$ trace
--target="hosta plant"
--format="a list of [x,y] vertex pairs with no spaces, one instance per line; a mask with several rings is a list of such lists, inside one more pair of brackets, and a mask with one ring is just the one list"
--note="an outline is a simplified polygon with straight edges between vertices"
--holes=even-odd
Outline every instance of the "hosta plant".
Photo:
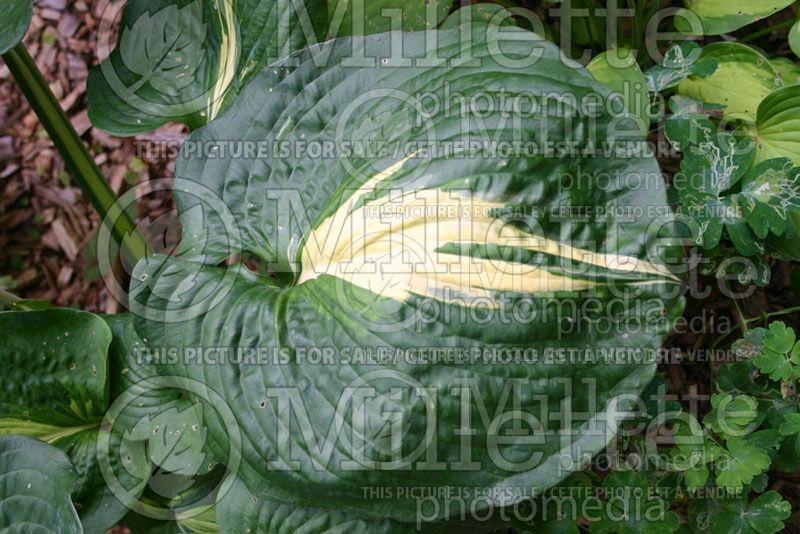
[[[737,362],[714,368],[704,415],[683,413],[658,374],[659,350],[685,308],[686,250],[699,247],[720,279],[731,280],[730,257],[741,256],[758,265],[734,271],[739,283],[769,283],[769,258],[796,258],[800,189],[797,138],[797,66],[738,42],[674,42],[655,65],[633,52],[647,32],[635,21],[617,46],[598,52],[582,67],[550,41],[568,34],[564,25],[547,24],[539,33],[528,12],[510,2],[461,7],[450,2],[223,0],[131,0],[124,7],[116,46],[88,80],[89,114],[95,125],[115,135],[142,135],[172,121],[192,130],[178,157],[171,186],[183,236],[171,255],[147,248],[61,114],[18,43],[30,18],[30,5],[14,2],[12,22],[0,23],[0,48],[24,90],[74,173],[94,177],[83,185],[132,267],[122,315],[102,316],[19,299],[0,287],[0,361],[9,372],[0,395],[0,461],[10,473],[0,487],[0,528],[100,533],[121,522],[134,532],[393,533],[422,532],[778,532],[789,518],[791,505],[769,485],[769,470],[800,468],[796,382],[800,375],[800,349],[792,329],[777,321],[758,329],[738,311]],[[676,20],[696,18],[704,35],[727,34],[789,5],[688,0]],[[584,9],[568,47],[598,45],[597,1],[582,0],[563,9]],[[667,180],[646,139],[662,132],[679,159]],[[654,14],[660,3],[630,2],[636,15]],[[722,491],[720,499],[694,498],[701,491]]]

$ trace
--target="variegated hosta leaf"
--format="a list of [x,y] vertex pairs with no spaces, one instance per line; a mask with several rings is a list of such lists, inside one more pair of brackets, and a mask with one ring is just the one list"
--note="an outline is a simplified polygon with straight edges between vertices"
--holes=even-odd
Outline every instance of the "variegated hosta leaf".
[[454,0],[329,0],[328,7],[331,35],[341,37],[355,35],[366,35],[396,30],[415,31],[435,29],[451,10]]
[[644,73],[650,91],[657,93],[676,86],[690,76],[706,77],[714,73],[720,63],[713,58],[702,57],[702,49],[697,43],[690,41],[685,41],[672,46],[666,53],[661,64],[653,66]]
[[102,319],[89,313],[62,309],[51,309],[43,311],[21,312],[5,312],[0,314],[0,360],[5,370],[4,386],[0,391],[0,433],[30,436],[51,444],[66,452],[78,471],[73,498],[87,528],[104,530],[114,525],[125,513],[125,509],[110,494],[103,491],[105,485],[96,460],[97,431],[108,403],[107,374],[107,352],[112,335]]
[[757,236],[762,239],[771,234],[778,236],[785,235],[793,240],[797,237],[792,217],[800,215],[800,167],[795,167],[789,159],[772,159],[754,167],[742,180],[739,198],[746,220]]
[[[653,244],[670,233],[671,218],[658,165],[650,155],[629,151],[640,134],[606,111],[569,102],[608,100],[612,93],[543,39],[523,30],[480,25],[464,36],[457,31],[378,35],[326,43],[296,55],[299,66],[277,64],[260,73],[222,116],[190,137],[176,167],[175,192],[184,227],[181,258],[148,257],[137,266],[131,300],[137,331],[150,347],[174,352],[156,367],[159,373],[203,382],[231,409],[229,420],[204,409],[210,448],[222,458],[233,428],[242,431],[241,466],[236,472],[257,499],[412,523],[419,514],[409,488],[471,488],[470,492],[438,498],[429,520],[446,519],[457,502],[480,509],[510,505],[524,497],[500,488],[545,488],[555,485],[609,443],[627,407],[621,397],[639,392],[654,375],[656,351],[681,307],[681,285]],[[242,253],[261,262],[265,276],[251,273],[231,259]],[[509,95],[527,95],[537,109],[498,103]],[[567,156],[546,152],[553,143],[573,143],[580,149]],[[393,488],[394,498],[375,500],[364,488]],[[207,357],[184,358],[200,348]]]
[[[794,0],[685,0],[686,8],[699,18],[703,28],[702,35],[718,35],[731,32],[774,14],[792,4]],[[684,20],[680,15],[676,20]]]
[[[151,462],[183,476],[185,482],[210,470],[205,449],[196,436],[204,436],[204,432],[191,433],[193,425],[199,427],[199,421],[191,409],[195,404],[180,398],[180,392],[166,388],[156,391],[148,380],[155,374],[151,366],[140,360],[130,316],[102,318],[86,312],[56,308],[40,311],[0,313],[0,362],[5,370],[6,379],[0,393],[0,434],[26,435],[53,445],[68,455],[78,475],[71,495],[86,532],[102,532],[115,525],[137,501],[151,475]],[[115,400],[109,412],[109,390]],[[147,434],[137,436],[132,430]],[[205,460],[198,466],[198,456]]]
[[324,39],[327,28],[326,3],[322,0],[130,0],[123,13],[117,46],[108,58],[92,71],[88,80],[89,115],[96,126],[116,135],[132,135],[151,131],[168,122],[175,121],[183,122],[194,128],[205,124],[219,114],[241,90],[253,75],[269,64],[306,45]]
[[33,532],[73,534],[80,534],[84,532],[70,496],[79,478],[69,459],[61,450],[29,437],[2,435],[0,439],[0,529],[4,532]]
[[739,182],[751,166],[755,156],[754,146],[748,137],[738,141],[733,134],[720,130],[714,122],[698,113],[685,103],[683,97],[675,97],[670,103],[674,115],[667,120],[666,129],[667,138],[682,151],[681,172],[675,178],[675,187],[679,191],[681,211],[697,223],[695,242],[706,250],[716,247],[722,238],[724,228],[739,252],[745,256],[751,256],[764,252],[763,244],[755,238],[740,211],[736,196],[731,196],[729,190]]
[[712,60],[718,62],[718,67],[713,73],[691,76],[678,85],[678,93],[704,102],[726,105],[725,116],[730,119],[741,119],[751,122],[755,122],[757,110],[763,100],[782,85],[782,80],[768,59],[755,49],[739,43],[726,42],[711,44],[703,49],[701,60]]
[[761,162],[775,158],[790,158],[796,165],[800,165],[800,84],[779,89],[771,94],[761,102],[758,111],[755,127],[749,130],[757,145],[757,161]]
[[22,40],[30,24],[32,16],[32,0],[0,0],[0,12],[4,13],[0,21],[0,54],[4,54]]

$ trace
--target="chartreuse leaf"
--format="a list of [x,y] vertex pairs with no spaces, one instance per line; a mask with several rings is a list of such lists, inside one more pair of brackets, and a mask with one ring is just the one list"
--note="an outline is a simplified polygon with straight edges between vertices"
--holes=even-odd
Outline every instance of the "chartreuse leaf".
[[777,72],[767,58],[754,49],[743,44],[731,42],[711,44],[703,49],[701,60],[713,60],[718,62],[718,67],[712,74],[706,75],[691,76],[678,85],[677,93],[710,103],[725,105],[725,116],[730,119],[740,119],[755,122],[758,108],[762,101],[774,91],[781,87],[781,80]]
[[31,22],[33,5],[32,0],[0,0],[0,12],[4,13],[0,22],[0,54],[4,54],[19,43],[23,38]]
[[764,340],[760,352],[754,357],[754,365],[771,379],[777,381],[787,381],[800,375],[800,342],[796,343],[796,336],[794,330],[787,326],[781,321],[777,321],[770,324],[768,329],[764,331]]
[[800,83],[800,64],[791,60],[788,58],[781,57],[772,59],[771,62],[778,72],[783,83],[783,85],[788,86],[795,85]]
[[646,533],[661,534],[669,534],[679,529],[679,519],[677,514],[669,510],[669,502],[652,491],[647,479],[644,475],[636,471],[614,471],[603,480],[603,487],[608,498],[605,510],[600,520],[592,523],[590,527],[593,534],[617,533],[622,534]]
[[[699,18],[702,24],[704,35],[718,35],[734,31],[764,18],[768,17],[792,4],[794,0],[760,0],[755,2],[748,0],[685,0],[686,8]],[[681,16],[675,20],[684,20]]]
[[653,66],[644,73],[651,92],[658,93],[676,86],[690,76],[705,77],[710,76],[717,68],[719,63],[715,58],[703,56],[701,47],[693,41],[685,41],[674,45],[667,51],[661,64]]
[[597,81],[608,86],[621,98],[625,108],[636,117],[639,127],[645,136],[649,130],[650,122],[649,111],[650,103],[647,82],[633,54],[624,47],[604,52],[594,57],[591,62],[587,65],[587,69]]
[[[481,25],[470,38],[452,30],[439,32],[434,42],[423,32],[340,39],[298,53],[295,68],[281,62],[259,74],[225,114],[192,136],[176,168],[175,192],[183,220],[182,258],[146,258],[135,269],[131,300],[138,332],[149,347],[169,347],[177,356],[156,367],[159,374],[193,379],[219,395],[232,414],[229,421],[203,409],[210,450],[217,451],[230,442],[226,425],[242,430],[240,478],[257,499],[410,523],[419,517],[408,488],[471,488],[463,495],[442,497],[426,522],[446,521],[448,505],[490,507],[479,495],[503,487],[543,490],[558,483],[609,442],[627,406],[614,407],[620,395],[640,392],[654,377],[657,350],[682,306],[680,282],[666,269],[667,258],[652,254],[659,232],[647,232],[659,212],[669,236],[670,215],[658,166],[652,156],[621,151],[549,157],[546,140],[570,138],[587,149],[594,139],[613,147],[630,143],[632,133],[615,130],[616,119],[603,110],[589,121],[581,109],[551,101],[537,113],[507,121],[508,105],[465,107],[447,95],[507,97],[510,91],[526,91],[536,102],[554,94],[601,100],[612,94],[582,69],[565,65],[559,50],[529,31]],[[558,331],[570,322],[562,314],[508,315],[513,306],[545,311],[558,302],[618,302],[611,329],[587,327],[568,333]],[[611,362],[590,356],[567,362],[501,361],[491,353],[524,350],[529,354],[635,352],[648,356]],[[517,398],[522,427],[505,445],[492,442],[497,414],[511,409]],[[596,205],[589,220],[552,220],[544,207]],[[222,152],[220,141],[275,147],[252,159]],[[234,251],[259,259],[275,277],[259,276],[228,260]],[[492,141],[512,140],[542,148],[523,151],[494,151]],[[611,206],[641,206],[623,221],[598,214]],[[415,105],[420,94],[441,107],[426,118]],[[391,499],[373,499],[365,488],[401,490]],[[409,67],[392,66],[399,38]],[[186,357],[198,347],[212,349],[211,361]],[[375,59],[367,66],[351,65],[354,53]],[[446,361],[421,356],[434,348],[450,355]],[[587,377],[597,388],[563,387]],[[564,187],[564,176],[585,176],[589,179]],[[582,421],[558,422],[567,413],[582,413]],[[490,506],[510,505],[514,498],[500,495]],[[517,62],[533,55],[540,59],[524,69]],[[462,469],[466,450],[477,469]],[[328,147],[326,156],[299,147]],[[614,178],[605,186],[594,177],[606,174]],[[482,301],[489,318],[474,316]],[[535,421],[545,409],[549,421],[541,426]],[[584,118],[598,131],[586,131]]]
[[128,136],[150,131],[168,122],[182,122],[195,129],[216,117],[260,69],[304,46],[324,39],[327,26],[326,3],[322,0],[292,1],[272,0],[131,0],[124,9],[117,46],[110,56],[91,72],[88,82],[89,115],[94,125],[116,135]]
[[790,158],[796,165],[800,165],[800,85],[794,85],[776,90],[759,104],[755,127],[751,132],[756,141],[758,150],[757,161],[763,161],[774,158]]
[[800,58],[800,20],[793,25],[790,31],[788,38],[790,47],[796,56]]
[[783,499],[779,493],[774,491],[769,491],[748,503],[747,494],[737,499],[731,498],[720,499],[717,503],[717,510],[711,517],[709,523],[709,534],[773,534],[780,531],[784,528],[784,522],[791,514],[791,504]]
[[70,534],[84,532],[70,497],[79,477],[66,455],[61,450],[29,437],[2,435],[0,439],[0,530],[4,532],[48,532]]
[[331,29],[339,37],[355,35],[365,35],[393,31],[393,30],[414,31],[435,29],[450,11],[454,0],[332,0],[327,3]]

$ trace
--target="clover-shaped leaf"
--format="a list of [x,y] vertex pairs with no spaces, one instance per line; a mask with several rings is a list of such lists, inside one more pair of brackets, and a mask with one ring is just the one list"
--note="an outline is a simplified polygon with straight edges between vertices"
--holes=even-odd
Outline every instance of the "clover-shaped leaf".
[[705,424],[718,434],[726,436],[742,436],[755,429],[753,423],[759,415],[758,410],[758,403],[756,399],[747,395],[740,395],[735,397],[728,393],[712,395],[711,400],[712,409],[703,420]]
[[749,504],[746,496],[738,499],[722,499],[718,504],[718,509],[711,517],[709,524],[711,534],[774,534],[784,528],[784,522],[791,514],[791,505],[782,498],[780,494],[774,491],[770,491],[758,497]]
[[758,475],[768,469],[771,463],[771,459],[767,451],[740,438],[733,437],[727,440],[726,447],[715,463],[715,468],[717,475],[716,480],[719,486],[727,489],[738,490],[748,484]]
[[787,381],[800,375],[800,343],[796,343],[796,333],[781,321],[777,321],[770,324],[768,329],[764,333],[764,341],[760,351],[754,358],[754,363],[759,370],[773,380]]

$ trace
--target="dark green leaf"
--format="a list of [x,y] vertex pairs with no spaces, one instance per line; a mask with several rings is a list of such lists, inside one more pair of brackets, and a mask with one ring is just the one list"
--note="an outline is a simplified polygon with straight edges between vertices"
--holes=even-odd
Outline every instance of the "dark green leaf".
[[23,38],[31,22],[33,5],[32,0],[0,0],[0,12],[4,14],[0,20],[0,54],[4,54],[19,43]]
[[68,458],[61,450],[32,438],[17,436],[0,436],[0,502],[0,529],[4,532],[48,532],[68,534],[83,534],[83,529],[70,497],[79,477]]
[[672,46],[665,54],[661,65],[653,66],[644,73],[651,92],[658,93],[676,86],[690,76],[697,76],[702,78],[712,75],[720,63],[715,59],[706,57],[701,60],[701,47],[693,41],[685,41]]
[[126,136],[151,131],[168,122],[183,122],[192,127],[202,126],[221,113],[254,75],[264,67],[306,45],[324,39],[327,26],[326,3],[322,0],[287,2],[280,0],[241,0],[236,2],[215,0],[130,0],[123,14],[118,45],[110,56],[91,72],[88,83],[90,118],[95,125],[113,134]]
[[[433,138],[445,143],[509,138],[513,133],[499,110],[472,109],[456,119],[442,111],[417,124],[412,97],[423,93],[442,100],[446,92],[505,94],[510,90],[608,97],[611,93],[582,70],[565,66],[559,50],[532,33],[507,27],[516,39],[503,41],[503,53],[516,60],[538,53],[543,57],[527,70],[501,62],[493,51],[500,38],[495,27],[478,27],[467,51],[475,61],[452,66],[464,51],[458,32],[438,32],[438,49],[430,50],[427,33],[385,34],[332,42],[297,54],[298,68],[278,64],[258,75],[226,113],[191,137],[176,169],[175,195],[184,221],[183,258],[148,257],[136,268],[131,299],[137,330],[149,347],[174,348],[177,357],[155,367],[160,374],[193,379],[221,398],[218,408],[230,408],[230,419],[204,408],[210,449],[220,458],[235,428],[243,432],[241,479],[258,499],[411,522],[418,517],[412,499],[372,500],[363,487],[553,487],[570,473],[556,466],[575,453],[591,455],[605,447],[615,432],[587,432],[595,421],[615,430],[622,414],[611,407],[619,395],[639,393],[655,373],[656,352],[682,304],[680,283],[664,266],[665,259],[650,256],[656,235],[646,232],[659,212],[669,229],[670,214],[660,173],[653,157],[614,151],[608,155],[556,158],[541,154],[498,154],[480,149],[462,158],[447,157]],[[608,332],[589,324],[579,332],[558,333],[569,321],[559,314],[503,322],[498,312],[485,323],[469,316],[481,297],[498,311],[526,301],[539,311],[559,302],[611,301],[611,281],[624,295]],[[407,356],[432,347],[452,352],[524,350],[537,353],[581,350],[643,353],[644,358],[610,363],[600,359],[555,364],[474,360],[452,365],[413,361]],[[402,147],[413,141],[425,152],[315,156],[303,150],[255,158],[206,157],[220,140],[299,146],[304,141],[338,148],[340,140]],[[458,284],[426,260],[409,272],[402,257],[382,250],[391,237],[444,258],[502,265],[498,278],[481,280],[471,267]],[[542,116],[524,118],[515,133],[525,142],[566,137],[581,117],[552,103]],[[483,422],[481,402],[491,415],[503,412],[517,382],[529,429],[503,445],[486,442],[493,415]],[[543,206],[641,206],[643,215],[624,220],[552,221]],[[468,195],[482,208],[440,218],[421,212],[397,219],[356,222],[375,208],[405,208],[421,201],[444,210],[461,203],[459,195]],[[399,453],[417,449],[445,464],[431,469],[386,469]],[[249,349],[251,358],[207,361],[188,359],[189,348]],[[616,131],[613,118],[603,113],[594,119],[602,143],[630,140],[631,132]],[[275,277],[252,274],[238,264],[219,265],[238,252],[261,260]],[[351,410],[350,385],[376,391],[373,399]],[[462,439],[481,469],[471,471],[449,468],[460,461]],[[377,59],[372,67],[342,65],[355,49]],[[389,52],[400,38],[411,67],[397,68]],[[558,423],[563,403],[584,414],[586,422]],[[568,393],[555,378],[594,381],[596,392],[578,386]],[[581,168],[593,169],[586,183],[562,187],[564,175],[577,176]],[[357,245],[383,266],[346,268],[361,265]],[[493,223],[519,237],[512,242],[495,240]],[[470,412],[472,435],[460,439],[455,433]],[[550,419],[542,428],[529,422],[546,405]],[[461,401],[452,392],[475,390],[484,400]],[[589,145],[594,135],[577,127],[579,145]],[[593,177],[606,172],[617,178],[603,188]],[[327,348],[328,360],[315,362],[305,356]],[[374,360],[379,351],[402,355],[395,361]],[[430,521],[446,518],[445,498]],[[426,422],[435,408],[438,428],[429,431]],[[188,146],[206,146],[210,151],[192,155]],[[440,56],[438,62],[414,62],[431,54]],[[479,506],[474,493],[461,504]],[[514,207],[520,217],[508,217],[507,207]],[[366,469],[344,469],[352,461]],[[345,417],[336,408],[345,399]],[[291,471],[280,467],[291,459]]]
[[783,529],[784,521],[791,515],[791,505],[782,499],[781,495],[774,491],[770,491],[758,497],[749,505],[747,497],[736,499],[722,499],[719,503],[719,510],[711,516],[709,533],[714,534],[773,534]]
[[332,33],[339,37],[355,35],[364,35],[387,32],[395,30],[416,31],[435,29],[448,14],[453,4],[453,0],[329,0],[328,9]]

